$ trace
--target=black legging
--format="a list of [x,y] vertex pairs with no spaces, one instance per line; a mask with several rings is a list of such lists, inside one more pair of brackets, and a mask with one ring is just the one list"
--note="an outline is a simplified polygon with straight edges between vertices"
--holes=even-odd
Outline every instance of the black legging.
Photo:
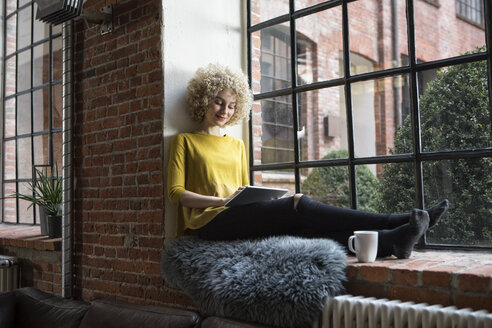
[[226,240],[245,239],[283,235],[288,235],[315,238],[329,238],[337,241],[345,246],[348,238],[356,230],[377,230],[381,236],[382,229],[392,229],[409,222],[410,214],[381,214],[369,213],[327,205],[313,200],[303,195],[294,209],[294,196],[273,200],[264,201],[248,205],[228,208],[215,217],[210,223],[198,230],[198,237],[209,240]]

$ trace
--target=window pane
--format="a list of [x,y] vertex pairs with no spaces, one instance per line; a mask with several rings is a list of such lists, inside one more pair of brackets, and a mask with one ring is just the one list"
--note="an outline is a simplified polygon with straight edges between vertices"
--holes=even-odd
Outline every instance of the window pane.
[[34,3],[34,15],[33,20],[34,24],[33,33],[33,42],[37,42],[38,41],[49,37],[49,27],[50,25],[40,21],[36,19],[35,18],[37,11],[37,3]]
[[253,47],[252,51],[253,63],[253,90],[255,93],[271,91],[290,87],[291,83],[290,40],[290,34],[288,24],[283,24],[267,28],[256,32],[251,35]]
[[14,56],[6,60],[6,67],[5,86],[5,95],[8,96],[13,95],[16,91],[16,56]]
[[302,170],[303,181],[301,185],[301,192],[313,199],[327,204],[347,208],[351,208],[350,199],[350,194],[348,168],[345,166],[336,166],[332,167],[322,167]]
[[255,1],[251,1],[251,19],[252,25],[254,25],[267,20],[289,13],[289,1],[283,0],[257,0]]
[[51,25],[52,27],[52,33],[53,35],[56,34],[62,33],[62,24],[58,24],[60,25]]
[[52,75],[53,73],[53,77],[52,77],[54,81],[63,79],[62,78],[62,71],[63,67],[62,56],[62,39],[63,38],[59,37],[57,38],[52,40],[52,47],[53,55],[52,53],[53,63],[52,68],[53,70]]
[[6,15],[8,15],[13,12],[17,9],[17,0],[6,0]]
[[4,148],[3,150],[5,154],[4,157],[4,180],[11,180],[16,179],[16,143],[15,139],[10,141],[6,141],[4,144]]
[[5,109],[4,119],[5,117],[4,126],[4,134],[6,138],[10,137],[15,136],[15,131],[16,125],[15,120],[15,116],[16,98],[11,98],[7,100],[6,100],[4,104],[5,104],[4,111]]
[[345,100],[342,86],[304,92],[298,94],[299,132],[298,132],[300,151],[300,160],[306,161],[331,158],[337,154],[336,156],[348,157],[346,121]]
[[427,162],[424,163],[424,183],[426,207],[431,206],[444,198],[450,200],[450,209],[435,227],[431,228],[427,236],[427,241],[431,243],[488,246],[492,246],[492,158],[483,158],[479,159],[463,159]]
[[[3,210],[4,210],[3,216],[4,214],[4,222],[16,223],[17,219],[16,199],[14,198],[5,198],[3,201],[4,206]],[[16,191],[16,184],[14,183],[5,183],[4,185],[5,195],[8,196],[14,194]]]
[[[53,136],[53,146],[54,164],[58,165],[59,170],[61,169],[62,165],[62,134],[61,132],[59,133],[54,133]],[[58,173],[61,174],[61,172]]]
[[43,84],[49,83],[50,79],[50,59],[49,42],[45,42],[40,45],[33,48],[34,53],[33,56],[33,63],[34,67],[33,78],[34,86],[37,86]]
[[328,1],[326,0],[295,0],[295,8],[296,12],[297,10],[312,6],[324,2]]
[[33,94],[33,126],[34,132],[45,131],[49,130],[49,87],[35,91]]
[[31,44],[31,7],[29,6],[19,11],[18,16],[19,14],[19,18],[18,39],[18,49],[21,49]]
[[419,76],[424,82],[425,88],[420,100],[421,121],[422,129],[422,143],[424,151],[461,150],[492,147],[491,121],[488,92],[487,73],[487,63],[483,61],[468,64],[464,64],[445,68],[436,74],[432,72],[425,71]]
[[[29,207],[32,203],[24,200],[19,200],[19,222],[22,223],[33,223],[33,206]],[[23,194],[32,194],[32,193],[29,187],[26,183],[19,183],[19,192]],[[30,179],[32,175],[32,171],[29,175]]]
[[[479,47],[485,46],[485,31],[479,26],[456,16],[455,6],[449,5],[444,5],[437,7],[430,5],[422,1],[415,1],[415,32],[417,59],[424,61],[429,61],[457,56],[469,51],[472,51]],[[481,6],[480,12],[484,6]],[[432,20],[428,19],[432,16]]]
[[375,213],[379,212],[380,205],[378,196],[379,188],[379,181],[377,175],[378,166],[382,166],[373,164],[374,165],[357,165],[356,168],[357,197],[358,203],[358,210]]
[[27,93],[17,97],[17,134],[20,135],[28,133],[31,133],[31,94]]
[[254,158],[255,164],[290,162],[294,162],[294,136],[292,111],[291,100],[290,96],[285,96],[267,99],[255,102],[253,108],[253,130]]
[[276,170],[274,171],[256,171],[253,173],[254,181],[253,185],[275,188],[283,188],[289,190],[285,196],[290,196],[295,194],[295,175],[293,170]]
[[18,55],[19,61],[18,60],[17,85],[17,93],[31,88],[31,50],[29,49],[22,52]]
[[52,98],[53,112],[52,110],[53,116],[53,128],[62,128],[62,84],[57,84],[53,86],[52,87]]
[[[378,188],[376,212],[387,213],[407,213],[416,207],[415,202],[416,197],[415,190],[414,168],[413,163],[388,163],[386,164],[377,164],[376,167],[377,176],[379,181]],[[361,204],[359,199],[359,206],[367,206],[368,204],[363,203]],[[371,172],[375,172],[370,165]]]
[[409,101],[408,75],[404,75],[373,80],[358,82],[352,84],[352,101],[354,133],[354,144],[356,157],[362,157],[383,156],[395,154],[409,153],[413,151],[412,146],[411,117],[409,111],[403,111],[402,109]]
[[341,5],[312,15],[301,18],[296,21],[298,82],[299,85],[338,78],[344,76],[343,67],[343,59],[342,20]]
[[19,7],[21,7],[26,4],[30,2],[30,0],[19,0]]
[[32,165],[31,140],[30,136],[25,138],[19,138],[17,143],[19,160],[18,161],[18,179],[32,179]]
[[33,138],[34,142],[34,164],[37,165],[41,165],[48,164],[49,162],[49,135],[42,135],[40,136],[36,136]]
[[[393,12],[390,4],[382,5],[376,1],[356,1],[348,3],[350,52],[358,55],[366,60],[361,61],[357,61],[352,58],[350,68],[352,76],[353,75],[401,66],[402,65],[399,59],[401,53],[408,53],[408,48],[406,40],[407,32],[406,9],[405,1],[396,1],[392,2],[396,7],[396,17],[393,17]],[[380,13],[383,8],[384,14]]]
[[7,56],[15,52],[16,51],[17,39],[16,37],[17,33],[16,27],[17,25],[17,15],[15,14],[8,19],[6,25],[6,54]]

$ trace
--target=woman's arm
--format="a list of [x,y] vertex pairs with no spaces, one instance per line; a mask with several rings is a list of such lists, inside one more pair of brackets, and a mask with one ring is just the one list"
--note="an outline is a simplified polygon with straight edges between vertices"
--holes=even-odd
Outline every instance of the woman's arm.
[[189,191],[185,191],[181,196],[179,200],[180,204],[187,207],[192,208],[199,208],[216,207],[223,206],[227,202],[225,198],[222,198],[213,196],[209,196],[203,195]]
[[217,207],[224,206],[227,202],[241,191],[245,187],[240,187],[230,196],[226,198],[211,196],[203,195],[189,191],[185,191],[181,196],[179,200],[180,204],[187,207],[192,208],[198,208]]

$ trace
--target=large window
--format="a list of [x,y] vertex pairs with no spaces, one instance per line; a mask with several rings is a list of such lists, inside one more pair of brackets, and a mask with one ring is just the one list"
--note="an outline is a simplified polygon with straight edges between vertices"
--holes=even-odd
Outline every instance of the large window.
[[[444,198],[451,201],[451,210],[440,223],[429,231],[422,242],[429,247],[459,246],[475,249],[492,247],[492,140],[490,93],[491,85],[490,23],[482,20],[490,18],[490,1],[456,1],[456,9],[442,4],[433,7],[421,0],[394,1],[360,0],[248,0],[248,24],[250,76],[255,98],[250,124],[251,172],[253,183],[288,188],[293,192],[302,192],[317,200],[334,205],[376,212],[406,212],[415,207],[425,208]],[[474,9],[461,9],[461,2]],[[464,20],[461,16],[479,10]]]
[[7,0],[2,2],[2,69],[3,67],[1,100],[2,112],[2,132],[1,187],[2,191],[1,221],[7,223],[19,223],[32,224],[38,222],[38,209],[31,207],[28,211],[26,202],[6,197],[16,192],[29,193],[25,182],[33,181],[35,169],[53,169],[55,163],[61,166],[61,136],[62,124],[61,120],[62,96],[61,82],[62,76],[62,49],[61,26],[55,27],[40,22],[35,19],[37,6],[33,1],[19,0]]

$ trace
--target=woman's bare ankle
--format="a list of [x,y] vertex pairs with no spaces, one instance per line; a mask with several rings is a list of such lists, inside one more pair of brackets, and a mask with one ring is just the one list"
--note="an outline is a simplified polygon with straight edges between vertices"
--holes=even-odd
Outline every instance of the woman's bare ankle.
[[294,209],[296,209],[298,204],[300,200],[303,195],[304,194],[298,193],[294,195]]

